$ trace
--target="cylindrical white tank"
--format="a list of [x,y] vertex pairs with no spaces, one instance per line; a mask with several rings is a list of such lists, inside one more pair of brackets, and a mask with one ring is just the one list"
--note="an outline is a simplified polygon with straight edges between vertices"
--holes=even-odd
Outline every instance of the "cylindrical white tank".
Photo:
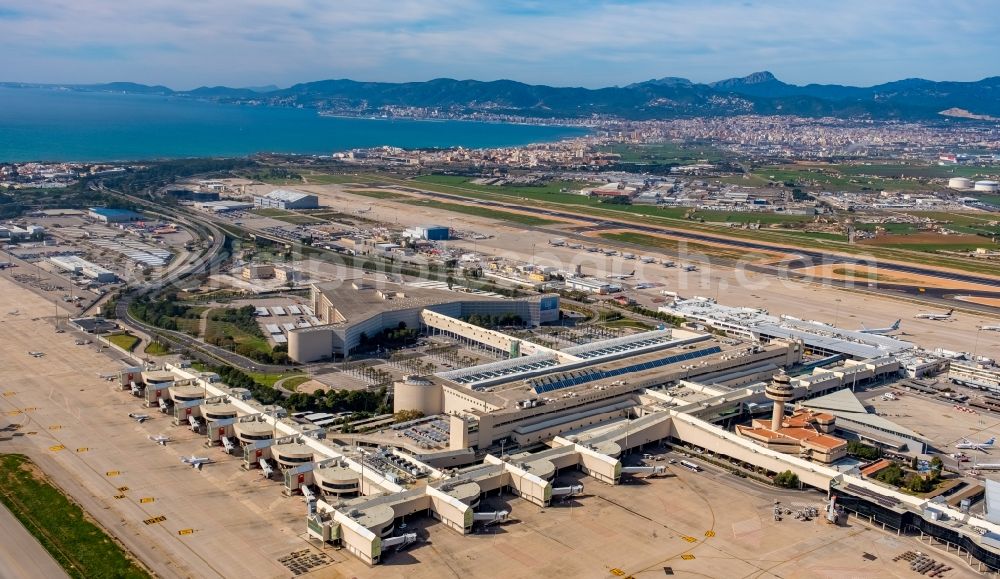
[[1000,188],[1000,184],[996,181],[988,180],[984,180],[975,182],[974,186],[974,190],[978,192],[997,192]]
[[393,412],[408,410],[416,410],[427,416],[443,413],[443,391],[441,386],[425,378],[414,376],[407,376],[403,381],[395,382],[393,394],[394,402]]
[[957,189],[961,190],[968,189],[972,188],[973,183],[970,179],[962,177],[955,177],[950,179],[949,180],[948,187],[953,189]]

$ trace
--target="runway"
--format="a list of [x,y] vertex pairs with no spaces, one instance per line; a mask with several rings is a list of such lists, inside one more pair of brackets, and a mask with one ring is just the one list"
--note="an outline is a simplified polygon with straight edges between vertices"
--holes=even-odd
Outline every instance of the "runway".
[[[680,229],[645,225],[624,221],[588,216],[584,214],[565,211],[560,211],[513,203],[488,201],[456,195],[428,191],[411,187],[394,186],[395,189],[424,196],[502,209],[513,209],[538,215],[594,224],[589,229],[626,229],[639,232],[657,234],[667,233],[671,236],[694,241],[728,245],[742,249],[768,251],[781,251],[798,255],[803,266],[830,264],[868,264],[871,260],[843,255],[776,244],[762,243]],[[996,285],[998,281],[995,277],[947,271],[918,265],[887,262],[879,260],[878,265],[880,269],[898,272],[931,276],[947,280],[989,285]]]

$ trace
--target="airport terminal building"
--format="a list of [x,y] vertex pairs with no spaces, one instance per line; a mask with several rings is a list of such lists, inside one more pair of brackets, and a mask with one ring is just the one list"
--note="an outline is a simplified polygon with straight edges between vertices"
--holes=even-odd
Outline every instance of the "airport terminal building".
[[290,331],[288,337],[289,356],[297,362],[305,363],[338,356],[347,356],[362,343],[362,337],[373,338],[383,331],[399,328],[401,324],[408,328],[423,328],[421,312],[428,311],[458,319],[475,314],[482,316],[512,314],[520,317],[525,325],[534,326],[559,320],[559,297],[555,295],[541,295],[512,299],[484,292],[461,292],[448,290],[447,286],[439,287],[374,282],[359,279],[311,285],[312,308],[322,325]]

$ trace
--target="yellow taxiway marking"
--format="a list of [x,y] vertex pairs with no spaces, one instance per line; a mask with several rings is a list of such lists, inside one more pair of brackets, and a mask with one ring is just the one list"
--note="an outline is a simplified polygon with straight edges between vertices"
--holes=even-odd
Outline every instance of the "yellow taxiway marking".
[[76,449],[77,454],[78,453],[81,453],[89,451],[89,447],[80,447]]
[[116,470],[111,470],[113,471],[107,471],[106,474],[107,477],[116,477],[120,475],[120,471]]
[[706,538],[710,538],[715,536],[715,532],[713,530],[708,530],[704,534]]
[[57,452],[65,449],[66,447],[65,446],[60,444],[60,445],[49,446],[49,450],[53,452]]
[[60,425],[52,425],[47,428],[52,431],[61,430],[62,426]]
[[4,397],[8,397],[15,396],[17,392],[13,391],[6,391],[2,393]]
[[681,554],[681,559],[686,560],[693,560],[696,558],[695,555],[691,554],[683,554],[682,556]]
[[689,536],[682,536],[683,540],[688,541],[686,542],[692,543],[697,542],[697,538]]
[[195,530],[191,528],[187,528],[189,529],[182,529],[177,531],[178,536],[179,535],[188,535],[192,534],[196,531]]
[[142,521],[147,525],[150,525],[160,523],[166,520],[166,517],[161,515],[162,516],[153,517]]
[[142,497],[144,498],[140,498],[139,502],[144,504],[147,503],[151,503],[155,501],[155,497]]

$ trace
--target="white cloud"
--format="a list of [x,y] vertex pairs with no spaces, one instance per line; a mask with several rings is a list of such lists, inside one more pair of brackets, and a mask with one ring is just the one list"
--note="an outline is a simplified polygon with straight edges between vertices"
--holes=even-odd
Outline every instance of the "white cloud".
[[702,82],[768,68],[787,81],[871,83],[911,76],[970,79],[994,74],[992,57],[997,51],[999,5],[988,0],[955,0],[945,8],[926,0],[850,0],[819,2],[768,1],[759,3],[687,0],[624,2],[569,1],[496,3],[485,0],[380,0],[323,2],[316,0],[201,0],[197,3],[172,0],[107,1],[7,0],[0,16],[0,66],[5,80],[68,82],[131,80],[186,88],[204,84],[285,84],[316,79],[346,77],[368,80],[419,80],[442,76],[485,79],[508,78],[530,82],[592,86],[622,84],[657,76],[686,76]]

